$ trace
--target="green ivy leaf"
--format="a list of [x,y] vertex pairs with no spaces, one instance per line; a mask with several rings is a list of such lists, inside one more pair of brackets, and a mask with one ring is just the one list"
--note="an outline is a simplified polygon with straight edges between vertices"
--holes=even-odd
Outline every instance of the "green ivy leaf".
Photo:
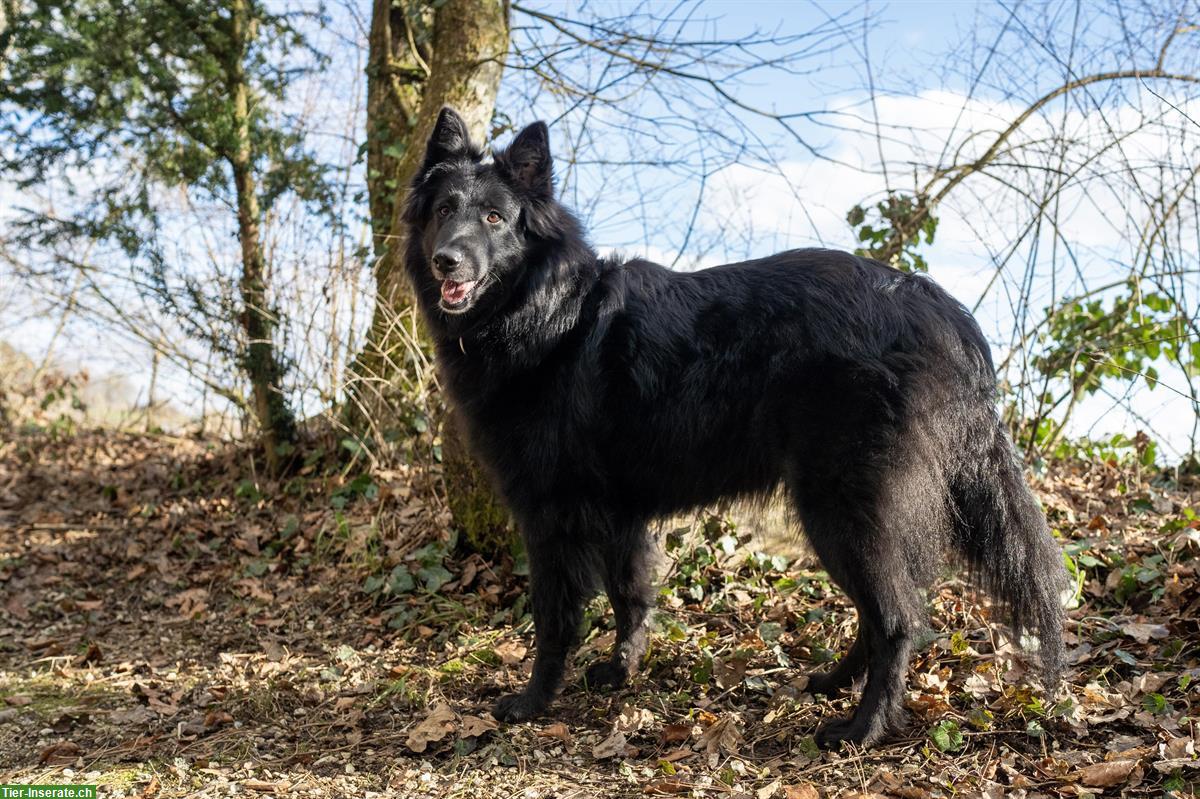
[[964,745],[964,737],[956,722],[949,720],[943,720],[930,729],[929,736],[938,750],[947,753],[953,753],[961,750]]

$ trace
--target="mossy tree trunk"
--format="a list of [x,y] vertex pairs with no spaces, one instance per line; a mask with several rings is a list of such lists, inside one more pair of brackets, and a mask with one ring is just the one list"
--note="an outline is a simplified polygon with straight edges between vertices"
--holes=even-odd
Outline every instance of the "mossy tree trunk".
[[255,33],[251,29],[253,22],[245,0],[234,0],[230,7],[229,48],[225,62],[225,77],[232,104],[233,139],[227,157],[233,175],[237,206],[237,220],[242,266],[239,288],[242,304],[240,321],[246,338],[243,366],[251,384],[253,410],[262,435],[269,470],[273,474],[280,473],[281,457],[295,439],[295,420],[285,398],[282,382],[284,369],[274,343],[277,315],[270,309],[267,288],[269,277],[260,234],[260,212],[253,160],[254,156],[250,119],[251,115],[250,88],[243,64]]
[[484,550],[499,548],[508,520],[457,436],[451,415],[439,412],[439,398],[430,395],[430,348],[421,327],[402,262],[407,232],[401,218],[407,188],[423,156],[424,147],[442,107],[450,104],[465,118],[476,141],[487,141],[509,39],[509,5],[507,0],[451,0],[439,5],[413,0],[375,0],[369,42],[368,75],[368,189],[374,239],[375,306],[365,345],[353,365],[347,414],[358,431],[378,437],[385,429],[400,426],[416,417],[443,416],[443,456],[451,511],[470,544]]

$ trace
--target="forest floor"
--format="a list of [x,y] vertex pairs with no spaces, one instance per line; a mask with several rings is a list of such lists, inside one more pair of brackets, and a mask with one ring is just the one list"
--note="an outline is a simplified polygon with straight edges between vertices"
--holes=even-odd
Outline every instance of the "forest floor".
[[650,654],[633,684],[617,693],[588,693],[578,682],[584,666],[603,655],[613,636],[602,602],[594,602],[572,680],[546,719],[498,726],[487,711],[497,696],[520,686],[533,660],[520,559],[460,556],[437,534],[449,521],[437,502],[419,496],[404,470],[358,475],[313,463],[282,484],[255,481],[247,453],[212,442],[96,431],[65,434],[25,431],[0,437],[0,782],[100,784],[103,797],[262,796],[547,799],[671,796],[806,799],[830,797],[1189,795],[1200,771],[1194,743],[1200,669],[1199,484],[1100,457],[1050,465],[1033,480],[1080,579],[1080,605],[1070,613],[1068,685],[1055,697],[1028,688],[1025,661],[954,577],[930,591],[931,631],[909,670],[910,727],[897,739],[871,751],[820,752],[811,738],[820,722],[849,712],[855,697],[815,698],[805,691],[807,669],[825,667],[853,639],[853,612],[813,563],[755,552],[760,545],[714,515],[662,532],[664,577]]

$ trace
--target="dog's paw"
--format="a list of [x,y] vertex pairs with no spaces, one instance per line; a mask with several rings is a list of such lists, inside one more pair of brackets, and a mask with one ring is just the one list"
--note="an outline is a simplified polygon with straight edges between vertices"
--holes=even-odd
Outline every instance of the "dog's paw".
[[526,693],[519,693],[504,696],[499,699],[492,712],[493,717],[502,722],[513,723],[527,720],[540,714],[545,708],[545,702]]
[[873,746],[886,738],[889,730],[888,725],[877,721],[856,716],[851,718],[832,721],[819,728],[814,737],[818,746],[823,749],[836,750],[844,743],[851,743],[865,748]]
[[862,730],[857,729],[853,719],[840,719],[823,724],[817,731],[814,737],[815,741],[820,748],[828,750],[836,750],[844,743],[853,743],[857,744],[862,742],[863,734]]
[[603,661],[592,664],[587,670],[585,676],[586,687],[590,690],[594,690],[606,688],[620,688],[628,681],[628,675],[625,669],[609,661]]
[[845,686],[840,679],[835,679],[833,674],[829,673],[811,673],[809,677],[805,691],[812,694],[820,694],[831,697],[839,693]]

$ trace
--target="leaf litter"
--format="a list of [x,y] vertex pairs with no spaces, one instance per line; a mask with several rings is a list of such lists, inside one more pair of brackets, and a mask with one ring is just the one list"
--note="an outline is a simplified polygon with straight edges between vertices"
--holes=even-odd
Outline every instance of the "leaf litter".
[[572,677],[547,719],[501,726],[488,713],[497,696],[521,687],[532,663],[530,623],[519,561],[455,555],[434,477],[397,469],[361,477],[317,465],[302,476],[274,484],[252,474],[247,451],[203,440],[84,431],[70,436],[20,431],[0,440],[0,772],[17,782],[98,782],[107,796],[164,797],[246,795],[410,797],[598,797],[668,796],[797,799],[840,797],[1189,796],[1200,773],[1195,738],[1200,548],[1198,482],[1112,461],[1053,463],[1034,481],[1077,587],[1067,635],[1071,663],[1065,688],[1053,697],[1028,687],[1026,659],[957,577],[930,590],[931,632],[909,671],[909,724],[894,741],[872,751],[821,752],[811,738],[819,724],[849,712],[853,695],[818,701],[806,691],[806,671],[828,667],[853,639],[853,610],[813,561],[763,552],[769,544],[715,514],[664,525],[665,573],[650,654],[628,689],[591,694],[580,685],[584,668],[607,653],[613,625],[602,601],[594,602]]

